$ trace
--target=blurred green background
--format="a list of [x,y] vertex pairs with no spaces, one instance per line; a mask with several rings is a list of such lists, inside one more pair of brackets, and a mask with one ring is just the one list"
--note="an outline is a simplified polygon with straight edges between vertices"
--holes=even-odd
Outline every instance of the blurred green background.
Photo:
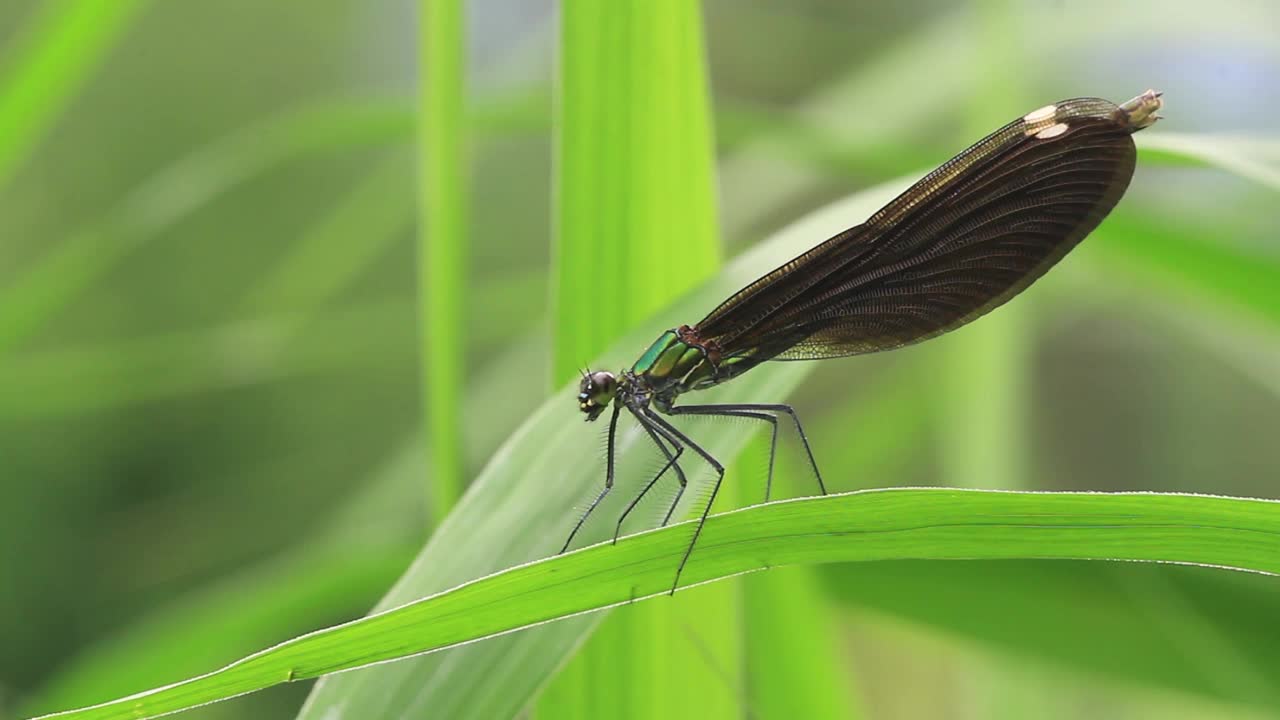
[[[360,615],[381,597],[429,534],[442,495],[422,491],[436,465],[423,449],[415,172],[418,11],[410,1],[7,0],[0,16],[0,718],[100,701],[207,670],[290,636]],[[710,0],[700,7],[718,185],[719,254],[728,258],[824,202],[939,164],[999,124],[1052,101],[1085,94],[1122,101],[1151,86],[1166,91],[1166,121],[1139,137],[1140,167],[1122,207],[1087,243],[1015,304],[953,337],[882,356],[822,363],[793,396],[834,489],[935,484],[1039,489],[1166,490],[1276,497],[1280,475],[1280,210],[1280,5],[1270,2],[876,2]],[[673,647],[734,701],[721,717],[838,716],[876,718],[1250,718],[1280,715],[1276,617],[1280,588],[1270,579],[1144,567],[945,563],[766,574],[797,588],[774,621],[739,628],[765,647],[709,652],[697,626],[681,625],[693,649]],[[481,0],[466,3],[463,193],[468,208],[463,235],[459,478],[472,476],[565,376],[552,372],[552,316],[558,11],[551,1]],[[288,686],[183,716],[293,718],[307,689]],[[755,663],[784,646],[792,670],[831,681],[769,697]],[[788,647],[786,614],[829,620],[824,647]],[[1207,145],[1219,167],[1191,165],[1161,145],[1161,134]],[[840,692],[839,701],[801,712],[807,692]],[[644,322],[655,331],[698,318],[658,315]],[[762,476],[758,454],[740,461],[746,481]],[[600,317],[634,317],[601,299]],[[703,71],[695,65],[651,69],[683,76]],[[533,702],[529,716],[571,716]],[[574,695],[571,678],[548,693]],[[600,429],[582,429],[588,451]],[[666,303],[646,300],[642,318]]]

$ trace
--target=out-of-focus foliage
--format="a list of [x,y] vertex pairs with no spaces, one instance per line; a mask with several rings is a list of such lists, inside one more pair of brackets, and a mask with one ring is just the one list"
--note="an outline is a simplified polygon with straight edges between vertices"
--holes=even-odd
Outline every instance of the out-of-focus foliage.
[[[304,631],[360,615],[383,595],[426,536],[414,226],[415,4],[408,0],[256,2],[17,0],[0,4],[0,642],[0,718],[99,701],[198,673]],[[1140,169],[1118,215],[1026,296],[1014,343],[1022,377],[1007,416],[1019,418],[1017,437],[988,438],[984,448],[1028,489],[1181,490],[1275,497],[1279,472],[1280,252],[1275,184],[1280,105],[1280,6],[1236,0],[1205,7],[1164,1],[978,4],[709,1],[702,5],[718,160],[722,244],[731,255],[827,199],[938,164],[976,138],[975,117],[1009,119],[1046,102],[1082,94],[1122,100],[1152,85],[1167,92],[1166,121],[1139,137]],[[1246,718],[1276,708],[1248,620],[1274,615],[1280,596],[1275,583],[1202,579],[1199,569],[1063,568],[1026,565],[928,568],[828,568],[819,612],[843,616],[844,676],[868,718],[987,717]],[[550,2],[467,2],[467,134],[471,137],[462,429],[464,477],[473,477],[546,395],[550,338],[549,291],[556,15]],[[888,355],[819,364],[794,395],[826,475],[839,488],[988,481],[954,478],[960,425],[984,416],[951,393],[963,353],[947,339]],[[188,717],[294,717],[305,690],[297,686],[191,712]],[[568,422],[583,456],[563,458],[566,473],[588,477],[597,446],[596,428]],[[773,717],[776,696],[753,697],[750,685],[731,688],[756,717]],[[641,345],[684,315],[619,328]],[[793,672],[831,655],[788,648]],[[755,641],[787,627],[783,616],[766,630],[744,632]],[[763,477],[748,452],[740,479]],[[491,671],[519,677],[519,656]],[[503,516],[512,527],[559,520]],[[1188,150],[1213,155],[1213,163],[1185,163]],[[1016,101],[990,88],[1016,86]]]

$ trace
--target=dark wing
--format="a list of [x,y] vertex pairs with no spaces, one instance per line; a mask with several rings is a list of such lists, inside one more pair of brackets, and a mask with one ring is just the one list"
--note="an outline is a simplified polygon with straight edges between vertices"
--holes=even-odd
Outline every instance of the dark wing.
[[1039,278],[1102,221],[1125,192],[1133,172],[1136,152],[1130,134],[1138,129],[1117,106],[1103,99],[1081,98],[1046,106],[998,130],[925,177],[861,225],[842,232],[749,285],[717,308],[695,327],[700,339],[718,342],[723,357],[746,355],[756,359],[814,359],[879,351],[913,343],[953,330],[1002,304]]

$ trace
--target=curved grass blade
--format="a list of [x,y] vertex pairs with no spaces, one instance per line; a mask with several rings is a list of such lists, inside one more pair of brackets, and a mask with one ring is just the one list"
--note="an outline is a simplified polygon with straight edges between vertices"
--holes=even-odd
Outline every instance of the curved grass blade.
[[[1280,260],[1268,253],[1252,251],[1188,229],[1167,217],[1121,211],[1114,214],[1098,231],[1096,242],[1090,243],[1085,257],[1101,258],[1100,269],[1108,273],[1121,274],[1140,279],[1166,298],[1181,300],[1193,299],[1202,307],[1222,310],[1231,316],[1252,318],[1270,328],[1280,327],[1280,295],[1275,289],[1280,277]],[[1181,303],[1168,303],[1173,309]]]
[[1273,190],[1280,191],[1280,137],[1236,136],[1161,132],[1142,138],[1139,147],[1144,157],[1166,164],[1218,167],[1263,185]]
[[[1181,563],[1280,575],[1280,501],[1183,494],[1139,493],[1033,493],[907,487],[771,503],[715,516],[706,523],[699,553],[685,570],[690,585],[780,565],[808,563],[918,559],[1086,559]],[[48,717],[105,720],[154,717],[279,684],[429,652],[667,593],[671,567],[683,554],[689,522],[632,536],[616,545],[604,543],[565,555],[518,566],[392,610],[294,639],[208,675],[103,705]]]

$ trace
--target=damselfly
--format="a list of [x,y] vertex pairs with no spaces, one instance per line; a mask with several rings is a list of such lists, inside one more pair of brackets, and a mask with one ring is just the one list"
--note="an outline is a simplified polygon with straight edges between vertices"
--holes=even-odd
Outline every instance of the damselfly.
[[772,430],[766,500],[771,486],[779,418],[784,415],[795,425],[821,493],[827,492],[796,412],[786,404],[676,405],[680,395],[722,384],[767,361],[833,358],[898,348],[948,332],[978,318],[1023,291],[1099,225],[1124,194],[1134,170],[1136,153],[1131,134],[1158,121],[1162,93],[1150,90],[1119,106],[1099,98],[1076,98],[1041,107],[999,129],[930,173],[862,224],[843,231],[743,288],[697,323],[666,331],[628,370],[584,372],[577,401],[588,422],[610,409],[604,487],[574,526],[562,552],[614,486],[616,425],[623,409],[636,419],[665,459],[665,464],[621,513],[614,536],[642,497],[670,470],[679,486],[662,524],[668,523],[689,483],[681,461],[686,448],[701,457],[717,474],[709,498],[675,574],[673,593],[725,476],[723,464],[663,416],[706,415],[744,418],[770,423]]

